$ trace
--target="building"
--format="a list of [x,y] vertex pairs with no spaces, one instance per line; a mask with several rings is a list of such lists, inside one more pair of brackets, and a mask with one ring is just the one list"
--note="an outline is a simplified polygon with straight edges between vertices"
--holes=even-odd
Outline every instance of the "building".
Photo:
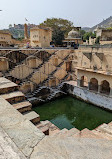
[[35,27],[30,29],[30,38],[31,46],[34,47],[49,47],[50,45],[51,40],[52,42],[52,32],[51,28],[38,26],[39,27]]
[[112,29],[101,28],[97,27],[96,31],[95,29],[96,35],[96,37],[100,37],[100,43],[101,45],[108,44],[112,44]]
[[68,37],[66,38],[64,39],[66,40],[63,40],[64,45],[70,47],[74,47],[75,43],[77,45],[78,43],[78,45],[83,43],[82,40],[82,38],[80,34],[80,29],[82,28],[78,27],[74,29],[73,29],[68,33]]
[[0,47],[6,47],[11,45],[12,43],[12,37],[10,33],[8,31],[0,30]]

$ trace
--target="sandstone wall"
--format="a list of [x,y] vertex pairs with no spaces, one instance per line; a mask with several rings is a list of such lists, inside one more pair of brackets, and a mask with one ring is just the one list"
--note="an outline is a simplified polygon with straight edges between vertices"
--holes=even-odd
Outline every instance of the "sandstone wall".
[[60,80],[64,78],[67,74],[67,72],[61,68],[60,68],[55,72],[54,77],[55,77]]
[[37,68],[41,63],[42,65],[42,61],[38,58],[34,56],[31,56],[27,58],[26,61],[26,66],[27,64],[29,68]]
[[10,70],[10,75],[18,79],[24,79],[30,75],[33,71],[33,69],[29,68],[27,65],[23,64],[21,65],[19,65],[15,67],[11,72]]
[[3,72],[1,71],[6,71],[10,68],[9,67],[8,59],[4,57],[0,57],[0,71]]
[[41,72],[46,74],[50,74],[57,68],[55,66],[48,62],[44,64],[39,70]]
[[36,72],[32,75],[32,76],[30,80],[35,83],[38,84],[42,82],[49,77],[48,76],[48,75],[38,71]]

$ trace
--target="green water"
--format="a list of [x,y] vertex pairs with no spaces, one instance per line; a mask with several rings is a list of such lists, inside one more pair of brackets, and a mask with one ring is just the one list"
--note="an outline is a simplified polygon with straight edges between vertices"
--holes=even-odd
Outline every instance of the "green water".
[[71,97],[65,97],[67,98],[58,99],[49,103],[48,103],[35,107],[34,110],[35,111],[39,114],[40,114],[41,120],[48,120],[50,121],[61,129],[65,128],[70,129],[74,127],[75,127],[80,130],[87,128],[91,130],[97,127],[103,123],[108,123],[112,121],[112,113],[104,110],[100,108],[96,107],[91,104],[88,104],[86,103]]

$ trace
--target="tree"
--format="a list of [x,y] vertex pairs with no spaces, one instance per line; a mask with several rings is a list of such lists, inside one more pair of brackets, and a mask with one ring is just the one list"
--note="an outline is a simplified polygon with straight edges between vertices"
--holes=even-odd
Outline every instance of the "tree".
[[59,45],[57,46],[62,45],[62,41],[64,40],[64,30],[63,32],[60,28],[58,29],[54,29],[54,31],[52,39],[56,46],[57,45]]
[[87,32],[84,30],[80,30],[80,31],[81,36],[85,36],[83,35]]
[[94,38],[96,37],[96,34],[91,32],[87,32],[83,35],[83,39],[84,41],[89,40],[89,37]]
[[57,18],[53,18],[49,19],[49,17],[47,20],[40,24],[40,26],[42,26],[51,27],[53,31],[52,39],[55,45],[60,45],[62,44],[62,40],[64,40],[64,37],[67,36],[68,32],[72,30],[74,27],[72,22],[65,19]]

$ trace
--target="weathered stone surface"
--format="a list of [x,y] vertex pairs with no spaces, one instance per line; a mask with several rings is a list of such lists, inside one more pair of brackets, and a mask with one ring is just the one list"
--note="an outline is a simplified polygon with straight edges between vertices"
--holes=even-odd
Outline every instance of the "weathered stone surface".
[[39,143],[42,138],[44,138],[44,134],[31,123],[31,122],[24,118],[25,117],[21,114],[15,109],[14,109],[12,105],[11,105],[6,101],[2,98],[0,96],[0,125],[4,130],[17,146],[24,154],[26,156],[30,156],[32,152],[34,147]]
[[24,102],[18,102],[20,103],[13,104],[13,107],[17,110],[22,113],[27,111],[31,111],[32,105],[31,103],[27,101],[22,101]]
[[25,112],[24,115],[25,118],[35,124],[39,122],[40,122],[40,117],[38,113],[37,115],[37,113],[33,111],[28,111],[30,112]]
[[112,157],[112,141],[103,140],[103,139],[79,138],[81,139],[70,137],[62,139],[57,137],[45,137],[35,148],[31,156],[31,159],[111,159]]
[[15,144],[9,137],[1,127],[0,128],[0,159],[26,159],[26,157],[24,155],[18,148]]
[[[106,96],[102,94],[93,92],[81,87],[81,88],[76,86],[72,84],[70,84],[70,86],[68,81],[67,84],[69,87],[67,91],[69,91],[67,92],[77,97],[78,98],[91,103],[99,107],[101,107],[105,108],[109,110],[112,110],[112,98],[108,96]],[[74,86],[74,90],[72,91],[71,91],[71,86],[72,85],[73,88]]]

